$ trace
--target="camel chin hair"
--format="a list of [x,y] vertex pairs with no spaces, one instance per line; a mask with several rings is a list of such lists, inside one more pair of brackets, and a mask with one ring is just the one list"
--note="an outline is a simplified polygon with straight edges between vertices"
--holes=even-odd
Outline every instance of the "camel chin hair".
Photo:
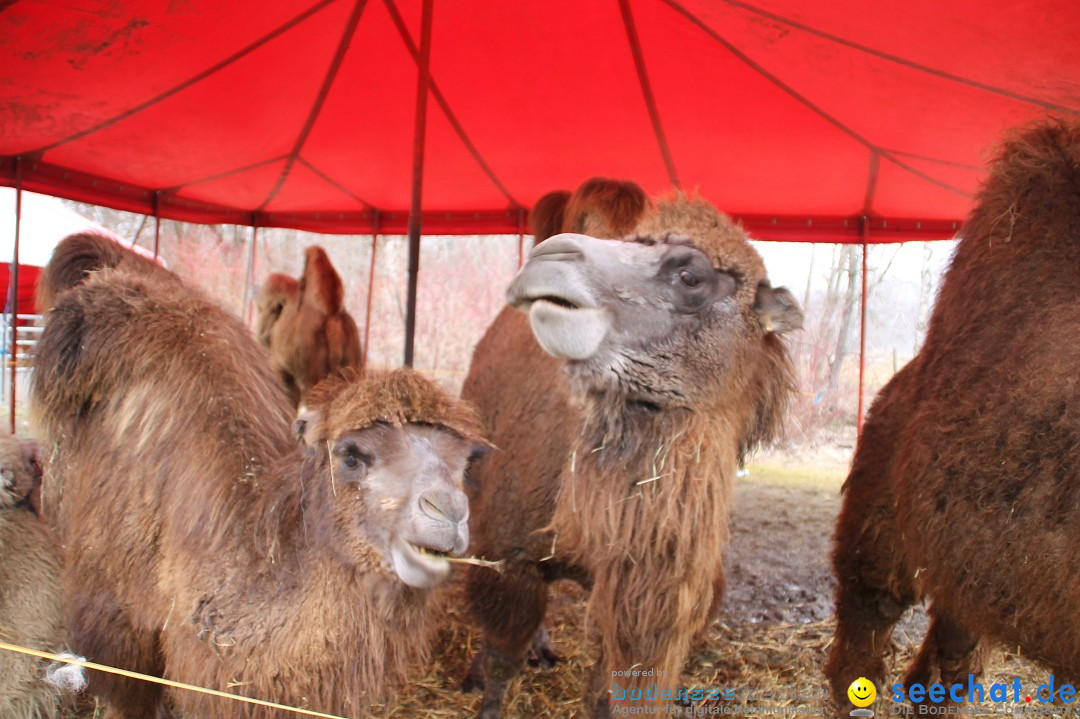
[[545,300],[539,300],[530,305],[528,312],[531,327],[538,342],[546,352],[559,359],[582,361],[594,356],[607,336],[612,324],[612,318],[606,310],[598,308],[588,308],[570,309]]

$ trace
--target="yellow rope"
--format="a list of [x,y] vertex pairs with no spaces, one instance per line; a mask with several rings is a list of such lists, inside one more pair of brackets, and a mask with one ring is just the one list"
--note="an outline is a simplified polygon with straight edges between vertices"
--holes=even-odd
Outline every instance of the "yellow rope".
[[63,657],[47,652],[26,648],[0,641],[0,649],[2,649],[95,670],[172,687],[276,709],[281,709],[299,714],[330,719],[345,719],[344,717],[291,707],[267,701],[245,697],[130,671],[99,664],[76,658]]

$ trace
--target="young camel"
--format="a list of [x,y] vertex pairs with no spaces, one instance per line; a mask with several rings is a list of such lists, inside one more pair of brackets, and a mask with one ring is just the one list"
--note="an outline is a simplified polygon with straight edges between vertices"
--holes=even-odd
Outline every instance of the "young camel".
[[[597,636],[600,650],[586,694],[586,709],[592,717],[608,717],[619,694],[610,695],[612,672],[644,668],[663,671],[668,688],[676,686],[692,639],[702,631],[723,586],[722,552],[727,540],[731,485],[740,461],[751,448],[776,436],[793,383],[788,354],[774,328],[800,326],[801,313],[787,290],[770,288],[763,264],[741,231],[706,201],[679,196],[659,202],[624,242],[563,233],[538,245],[509,292],[510,303],[526,313],[538,344],[561,363],[566,383],[548,384],[549,373],[504,365],[527,358],[508,349],[524,340],[506,334],[507,353],[476,353],[470,377],[517,375],[517,383],[476,387],[504,398],[492,401],[508,411],[494,420],[507,443],[486,462],[506,453],[501,475],[482,480],[474,507],[477,526],[497,525],[476,552],[508,563],[505,574],[484,580],[470,573],[470,604],[485,633],[485,691],[479,717],[500,717],[503,699],[546,612],[546,583],[565,576],[592,587],[587,619]],[[648,680],[630,675],[618,690],[641,691]],[[782,314],[766,332],[757,308]]]
[[[39,341],[32,395],[34,419],[50,447],[46,503],[57,508],[56,523],[67,552],[68,623],[72,650],[90,660],[218,690],[329,713],[362,716],[384,699],[424,657],[437,616],[430,589],[449,574],[448,554],[462,554],[468,543],[468,505],[463,489],[464,468],[481,441],[475,412],[409,370],[365,376],[352,371],[328,379],[308,395],[308,410],[290,431],[292,410],[248,328],[196,289],[120,269],[99,271],[58,298]],[[247,718],[254,710],[238,702],[92,672],[89,689],[103,700],[109,719],[157,716]],[[259,708],[258,717],[292,717],[291,713]]]

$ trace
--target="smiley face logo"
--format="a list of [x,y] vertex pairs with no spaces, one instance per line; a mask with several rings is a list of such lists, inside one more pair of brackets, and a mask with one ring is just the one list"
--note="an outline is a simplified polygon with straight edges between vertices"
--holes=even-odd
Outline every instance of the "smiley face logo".
[[851,703],[857,707],[866,707],[873,703],[876,697],[876,689],[875,685],[864,677],[859,677],[849,686],[847,694]]

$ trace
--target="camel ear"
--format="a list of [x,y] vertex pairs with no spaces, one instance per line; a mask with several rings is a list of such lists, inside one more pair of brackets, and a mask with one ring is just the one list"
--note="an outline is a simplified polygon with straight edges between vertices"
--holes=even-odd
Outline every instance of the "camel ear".
[[780,334],[802,328],[804,316],[802,311],[794,297],[788,289],[783,287],[773,288],[766,282],[762,282],[757,288],[754,309],[760,323],[764,331]]
[[320,410],[314,410],[301,406],[297,418],[293,424],[293,432],[297,441],[310,448],[315,446],[320,437],[324,417],[324,413]]

